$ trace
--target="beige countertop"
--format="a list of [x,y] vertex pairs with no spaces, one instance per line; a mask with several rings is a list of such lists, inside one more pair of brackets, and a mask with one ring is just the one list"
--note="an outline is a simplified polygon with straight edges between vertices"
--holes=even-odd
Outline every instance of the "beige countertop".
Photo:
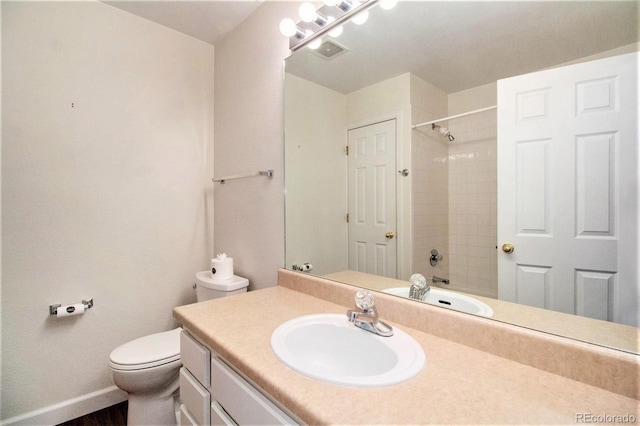
[[578,416],[583,413],[612,416],[629,414],[639,418],[639,404],[637,400],[497,356],[389,321],[392,325],[405,331],[421,344],[426,356],[426,365],[415,378],[397,385],[378,388],[357,388],[330,384],[308,378],[289,369],[276,358],[270,347],[270,335],[283,322],[304,315],[320,313],[345,313],[347,308],[282,286],[174,308],[174,317],[185,327],[301,420],[309,424],[575,424]]
[[[640,354],[640,329],[626,325],[532,307],[476,295],[468,294],[472,297],[483,302],[493,309],[493,319],[500,321],[571,338]],[[323,277],[330,279],[378,291],[383,291],[388,288],[399,287],[409,287],[409,282],[355,271],[347,270],[326,275]],[[435,286],[443,291],[449,291],[446,286]]]

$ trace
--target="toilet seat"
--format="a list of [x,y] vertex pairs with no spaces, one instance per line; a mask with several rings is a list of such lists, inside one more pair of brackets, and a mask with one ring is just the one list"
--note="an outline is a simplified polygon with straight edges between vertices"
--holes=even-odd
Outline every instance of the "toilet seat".
[[114,369],[119,370],[139,370],[151,368],[180,360],[180,334],[183,329],[179,327],[173,330],[157,333],[139,338],[126,343],[118,347],[111,352],[109,359],[109,366]]

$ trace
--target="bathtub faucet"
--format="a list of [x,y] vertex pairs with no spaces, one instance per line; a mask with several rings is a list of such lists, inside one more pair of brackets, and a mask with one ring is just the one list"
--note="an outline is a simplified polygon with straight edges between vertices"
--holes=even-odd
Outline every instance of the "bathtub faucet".
[[451,284],[450,283],[449,279],[433,276],[432,278],[432,282],[435,283],[442,283],[447,285]]

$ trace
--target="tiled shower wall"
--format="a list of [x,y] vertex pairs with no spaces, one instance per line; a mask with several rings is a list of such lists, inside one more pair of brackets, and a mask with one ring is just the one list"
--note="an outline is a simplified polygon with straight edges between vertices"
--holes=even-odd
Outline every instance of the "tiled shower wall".
[[[428,125],[412,131],[411,163],[412,193],[412,273],[420,273],[429,278],[434,275],[449,278],[450,284],[441,287],[489,297],[497,297],[497,253],[496,249],[497,229],[497,122],[496,109],[437,124],[450,129],[455,138],[452,143]],[[482,108],[495,102],[495,85],[483,86],[449,96],[429,83],[412,76],[411,89],[412,123],[420,123],[447,116]],[[443,255],[443,261],[432,267],[429,262],[430,251],[435,248]]]
[[496,111],[493,110],[452,120],[447,126],[456,139],[448,144],[448,194],[449,238],[449,276],[451,283],[449,288],[489,297],[497,297],[497,252],[496,248],[497,232],[497,128]]
[[412,135],[412,198],[413,248],[412,269],[413,273],[420,273],[427,277],[435,275],[447,277],[449,273],[448,268],[448,262],[440,262],[436,267],[432,267],[429,262],[431,249],[436,249],[445,256],[448,251],[449,238],[448,231],[448,163],[447,159],[448,155],[447,146],[438,141],[432,134],[414,131]]
[[[411,168],[410,175],[412,186],[411,202],[412,224],[412,273],[420,273],[428,278],[434,275],[445,277],[449,275],[448,262],[440,262],[435,268],[429,264],[430,250],[435,249],[447,256],[449,243],[448,228],[448,148],[440,139],[440,135],[433,132],[429,126],[425,126],[411,132]],[[447,115],[447,94],[436,87],[412,75],[411,80],[411,95],[412,123],[421,123]]]

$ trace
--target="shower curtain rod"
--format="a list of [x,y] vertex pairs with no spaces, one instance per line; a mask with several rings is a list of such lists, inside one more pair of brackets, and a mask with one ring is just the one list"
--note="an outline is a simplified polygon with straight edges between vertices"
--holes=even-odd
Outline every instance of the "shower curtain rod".
[[416,128],[435,123],[470,115],[490,110],[497,108],[497,104],[493,106],[487,107],[467,112],[438,119],[418,124],[412,126],[412,129],[416,129]]

